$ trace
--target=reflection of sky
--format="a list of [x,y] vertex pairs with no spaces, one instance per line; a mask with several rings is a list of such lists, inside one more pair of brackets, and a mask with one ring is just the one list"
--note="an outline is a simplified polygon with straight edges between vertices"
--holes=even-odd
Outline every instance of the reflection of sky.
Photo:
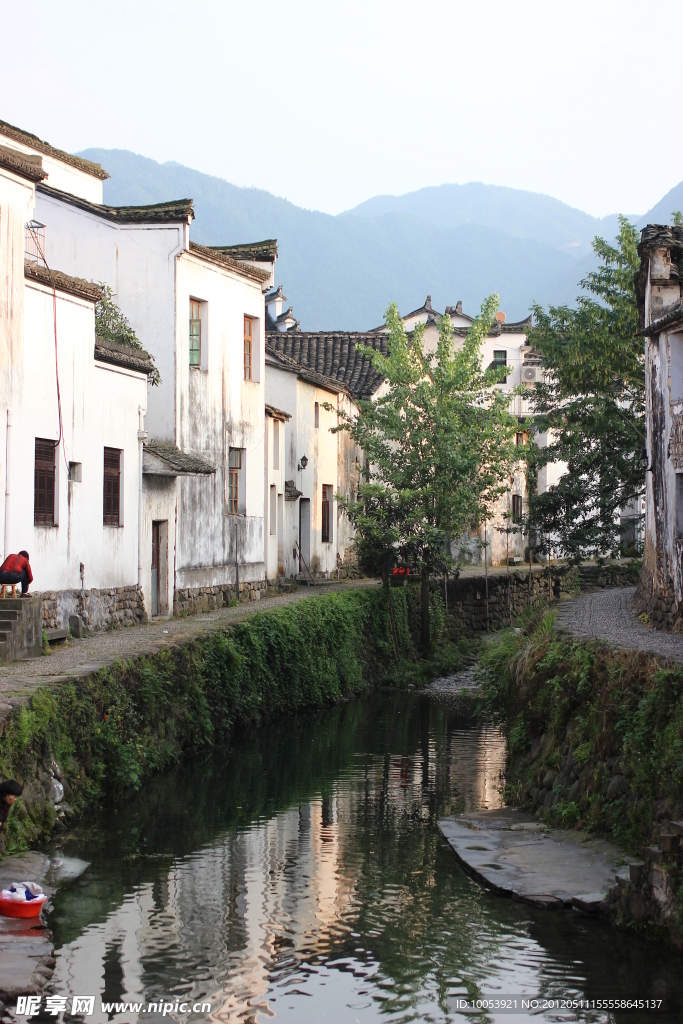
[[[125,1000],[175,999],[212,1002],[212,1020],[260,1023],[275,1019],[294,1022],[439,1021],[463,1019],[449,1010],[458,995],[540,993],[550,984],[580,994],[586,985],[586,965],[580,943],[573,934],[553,952],[533,934],[531,911],[489,894],[463,873],[438,836],[434,820],[455,806],[471,809],[499,806],[504,743],[494,728],[469,728],[456,716],[427,714],[429,701],[449,707],[449,694],[406,698],[387,729],[383,752],[358,750],[346,768],[317,796],[241,830],[228,830],[188,856],[160,862],[155,879],[133,886],[104,920],[88,925],[58,951],[53,991],[62,994],[112,993],[113,976]],[[401,715],[421,715],[413,743],[396,752],[391,737],[401,734]],[[113,1018],[119,1024],[132,1018],[121,1013]],[[143,1014],[139,1020],[156,1021],[156,1014]],[[90,1021],[107,1020],[97,1012]],[[499,1017],[512,1024],[513,1015]]]

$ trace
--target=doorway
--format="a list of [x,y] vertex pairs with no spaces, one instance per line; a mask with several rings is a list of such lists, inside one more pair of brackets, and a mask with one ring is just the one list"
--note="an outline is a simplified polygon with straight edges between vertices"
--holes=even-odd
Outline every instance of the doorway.
[[152,522],[152,554],[151,577],[151,613],[153,617],[168,614],[168,520]]
[[[299,571],[302,572],[310,566],[310,499],[301,498],[299,504],[300,512],[299,535],[299,544],[300,560]],[[303,558],[307,566],[301,564]]]

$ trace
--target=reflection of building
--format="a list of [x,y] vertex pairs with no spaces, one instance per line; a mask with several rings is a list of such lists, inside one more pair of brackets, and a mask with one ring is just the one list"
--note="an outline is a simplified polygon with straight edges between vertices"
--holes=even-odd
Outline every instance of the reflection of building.
[[[121,904],[58,950],[53,987],[59,994],[107,993],[107,1000],[150,1001],[173,994],[189,1001],[212,1000],[212,1019],[228,1022],[277,1011],[282,990],[298,965],[320,962],[337,955],[365,909],[376,915],[407,915],[418,890],[412,890],[410,870],[422,862],[431,831],[427,826],[436,795],[459,794],[467,809],[495,804],[495,789],[504,757],[504,744],[500,735],[464,730],[448,731],[438,742],[426,716],[421,743],[412,753],[361,757],[331,785],[328,793],[239,831],[231,831],[187,857],[160,868],[156,880],[132,887]],[[406,879],[392,856],[384,862],[377,829],[407,853],[410,868]],[[410,915],[410,928],[419,930],[423,917]],[[120,979],[118,992],[104,983],[112,977]],[[119,1024],[131,1018],[121,1013],[112,1019]],[[366,906],[369,890],[375,893],[373,907]],[[105,1016],[94,1014],[93,1024],[104,1024]],[[419,886],[430,883],[419,869]]]

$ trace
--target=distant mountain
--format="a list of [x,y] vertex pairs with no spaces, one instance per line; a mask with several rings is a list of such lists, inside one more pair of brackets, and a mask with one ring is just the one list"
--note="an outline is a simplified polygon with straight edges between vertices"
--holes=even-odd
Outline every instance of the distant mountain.
[[462,299],[464,310],[476,313],[484,296],[496,290],[509,320],[524,319],[533,300],[544,304],[574,301],[580,280],[594,264],[590,243],[595,233],[612,237],[618,228],[616,216],[599,220],[545,195],[477,184],[440,186],[397,197],[379,196],[337,217],[306,210],[262,190],[240,187],[172,162],[162,164],[124,150],[89,149],[79,154],[102,164],[112,176],[104,184],[105,202],[116,205],[158,202],[172,198],[193,197],[196,216],[190,231],[194,240],[208,244],[226,244],[277,237],[279,256],[275,274],[304,329],[366,329],[381,323],[386,306],[394,299],[404,313],[421,306],[428,293],[437,309]]

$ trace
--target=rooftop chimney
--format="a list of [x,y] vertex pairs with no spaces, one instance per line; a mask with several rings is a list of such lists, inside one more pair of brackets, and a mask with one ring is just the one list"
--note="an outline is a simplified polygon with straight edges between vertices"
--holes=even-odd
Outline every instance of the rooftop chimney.
[[463,301],[459,300],[456,303],[455,310],[456,314],[462,315],[462,302]]

